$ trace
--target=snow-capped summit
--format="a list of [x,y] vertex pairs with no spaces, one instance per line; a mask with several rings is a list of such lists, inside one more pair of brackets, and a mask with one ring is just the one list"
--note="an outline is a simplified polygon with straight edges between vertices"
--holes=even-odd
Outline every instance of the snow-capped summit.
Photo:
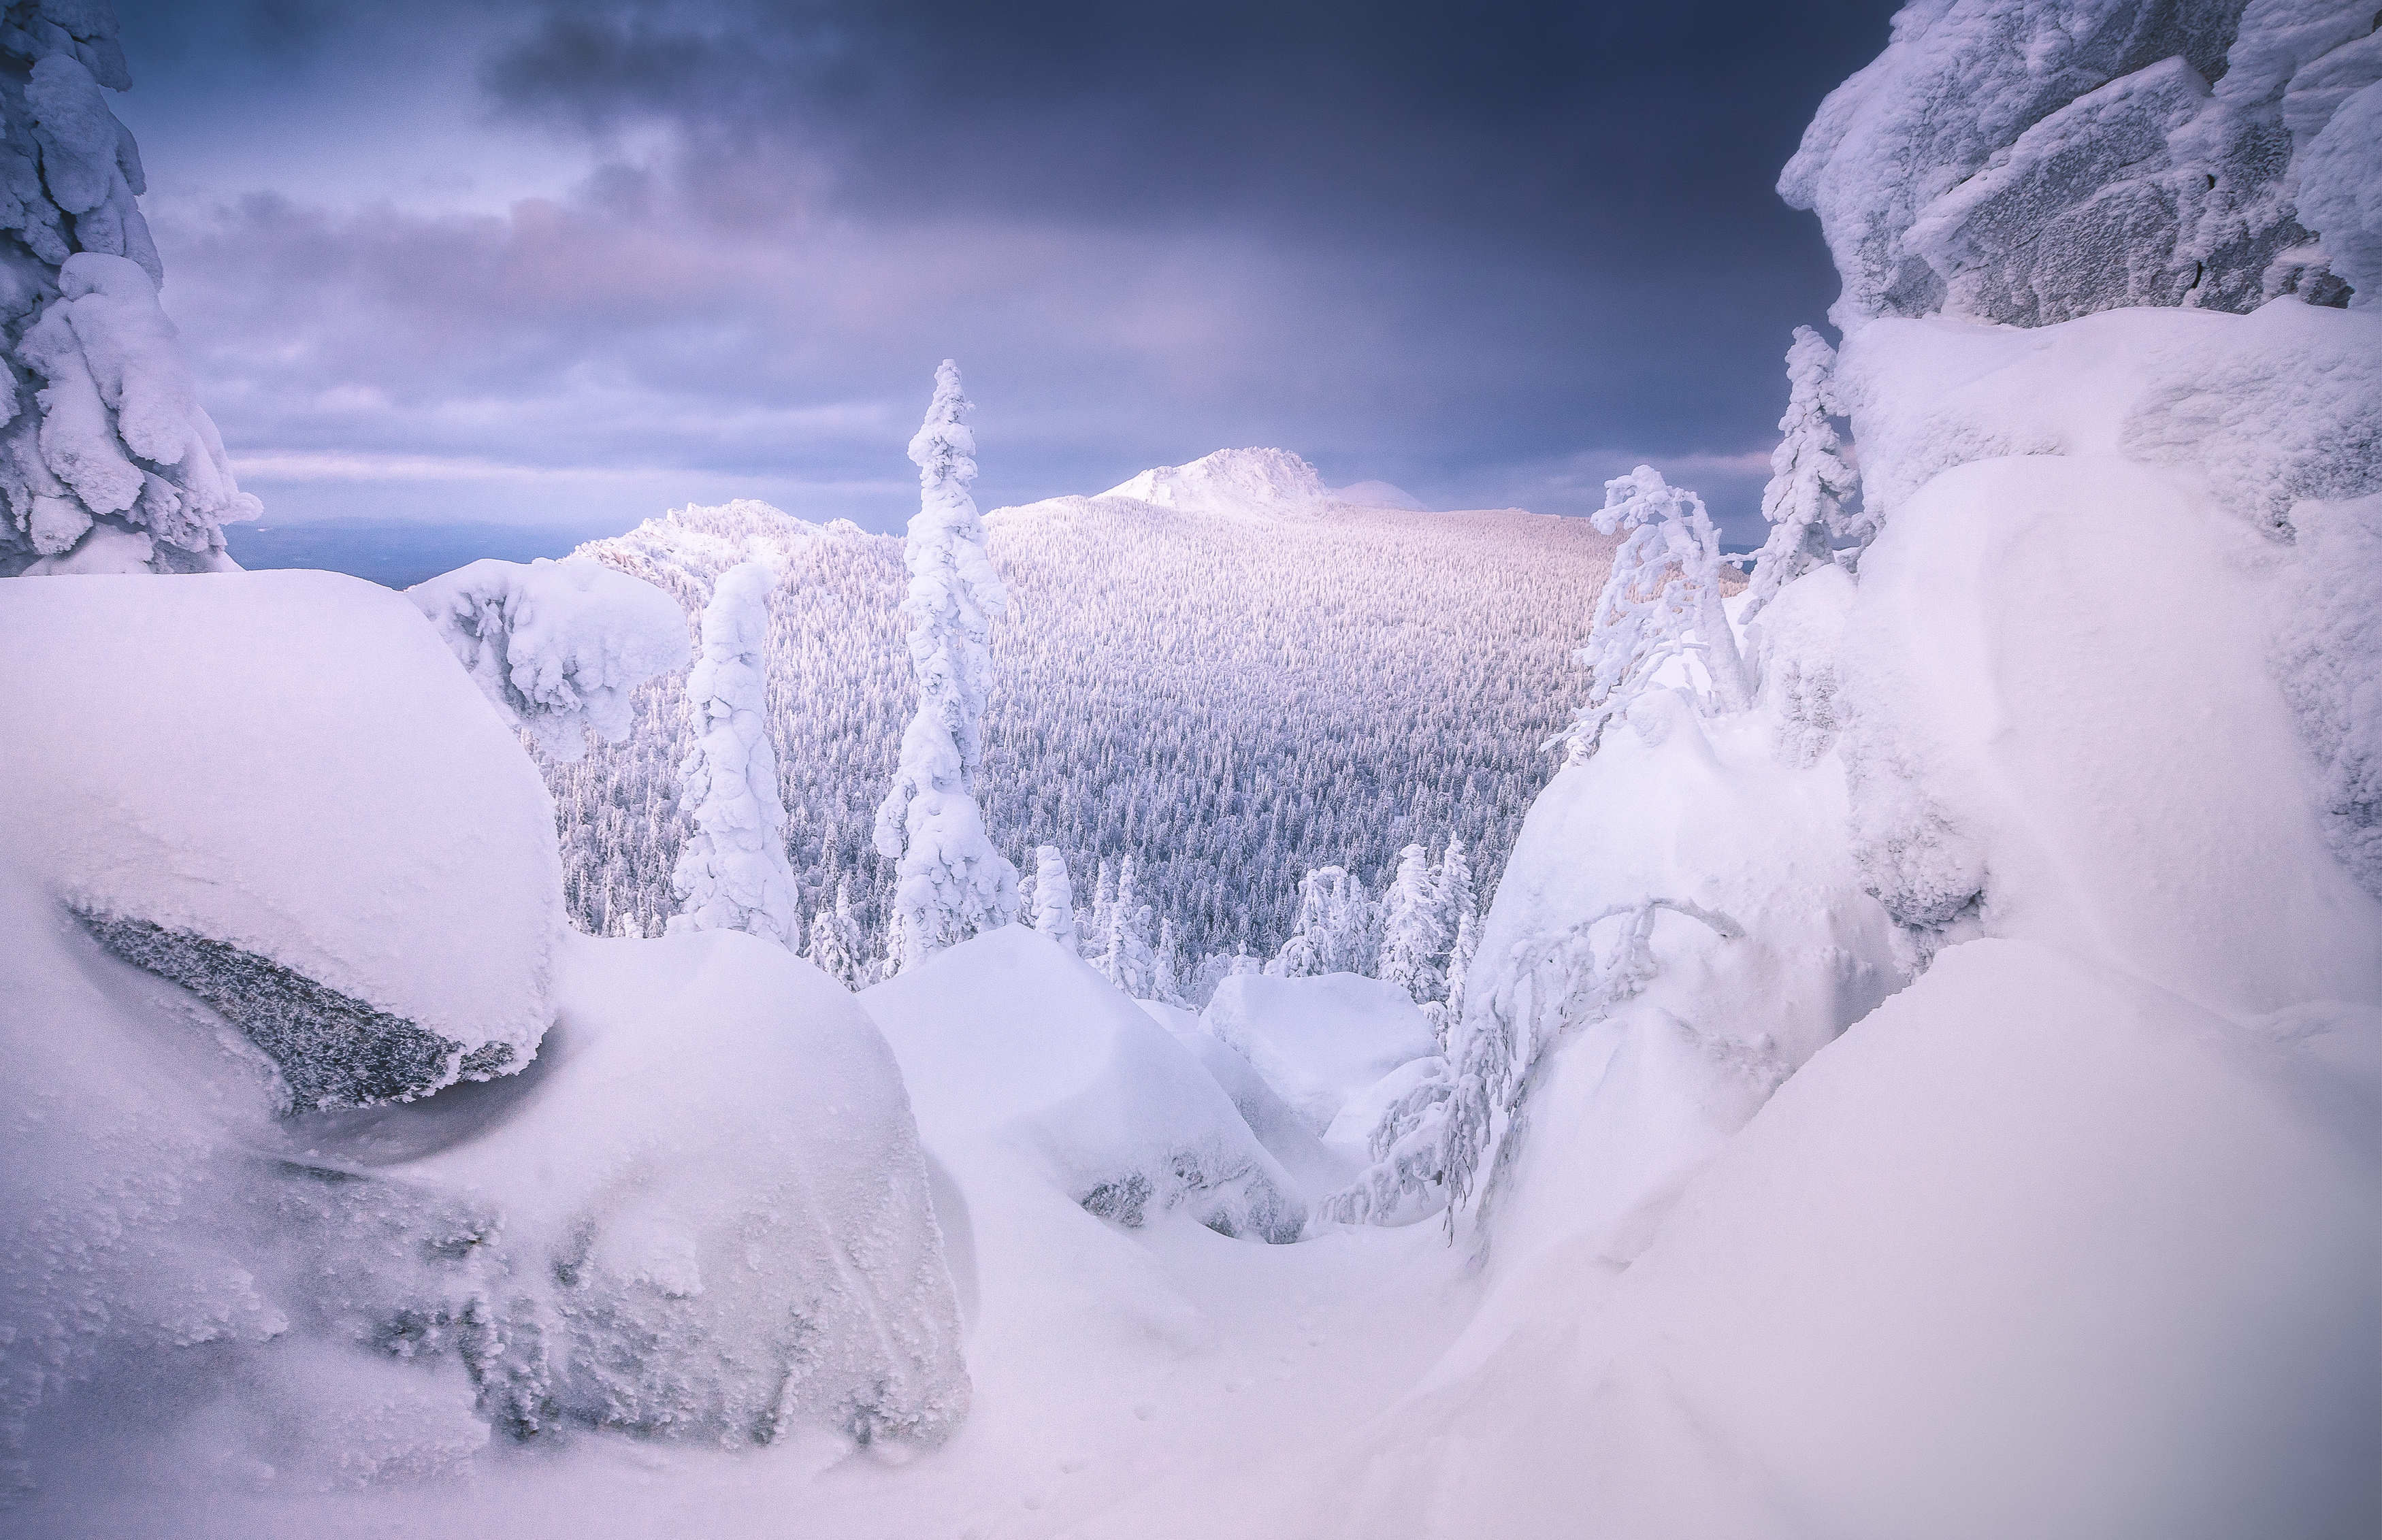
[[1331,495],[1339,502],[1366,507],[1381,507],[1416,512],[1430,511],[1418,497],[1398,485],[1379,480],[1367,480],[1332,490]]
[[1107,491],[1103,496],[1130,498],[1162,507],[1208,511],[1292,511],[1312,507],[1332,496],[1314,468],[1296,454],[1275,448],[1222,449],[1185,465],[1150,469]]

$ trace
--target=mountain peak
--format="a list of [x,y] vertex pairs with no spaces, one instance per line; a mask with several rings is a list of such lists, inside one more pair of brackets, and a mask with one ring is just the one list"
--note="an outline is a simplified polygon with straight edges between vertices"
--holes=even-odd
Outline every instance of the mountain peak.
[[1132,498],[1160,506],[1185,509],[1279,511],[1303,509],[1325,501],[1331,495],[1316,470],[1298,455],[1277,448],[1224,448],[1181,466],[1157,468],[1144,471],[1102,495]]

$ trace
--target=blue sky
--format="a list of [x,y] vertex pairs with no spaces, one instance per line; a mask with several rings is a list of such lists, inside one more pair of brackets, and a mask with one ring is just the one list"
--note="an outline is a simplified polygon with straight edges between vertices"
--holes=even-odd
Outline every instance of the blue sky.
[[904,446],[940,357],[958,358],[977,407],[984,507],[1102,486],[1229,445],[1276,445],[1304,453],[1334,483],[1383,478],[1440,507],[1514,506],[1576,513],[1639,458],[1703,491],[1737,539],[1752,534],[1791,326],[1818,323],[1836,287],[1813,220],[1778,204],[1770,185],[1823,94],[1883,47],[1889,6],[952,5],[942,0],[537,6],[138,3],[119,5],[135,86],[117,105],[141,142],[172,312],[245,483],[281,521],[343,515],[622,526],[672,503],[757,495],[801,514],[895,529],[915,504]]

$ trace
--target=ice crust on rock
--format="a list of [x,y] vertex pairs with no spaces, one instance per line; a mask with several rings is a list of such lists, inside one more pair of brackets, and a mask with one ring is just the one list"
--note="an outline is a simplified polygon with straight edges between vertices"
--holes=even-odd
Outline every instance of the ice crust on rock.
[[546,754],[567,763],[582,757],[589,732],[607,743],[623,740],[631,725],[633,690],[651,677],[685,666],[690,650],[684,617],[668,593],[589,558],[571,557],[521,564],[491,559],[476,561],[406,590],[508,725],[527,732]]
[[0,21],[0,227],[15,238],[0,263],[0,478],[7,507],[0,527],[0,575],[237,570],[225,554],[221,524],[257,516],[258,501],[239,491],[216,430],[198,400],[173,327],[157,302],[165,274],[135,197],[146,189],[138,149],[102,92],[130,88],[109,6],[62,0],[11,0]]
[[[2032,326],[2127,306],[2176,306],[2245,312],[2283,292],[2338,306],[2353,282],[2331,259],[2314,206],[2326,208],[2354,266],[2358,236],[2313,149],[2351,82],[2368,80],[2372,7],[2321,0],[2260,0],[2181,6],[2143,0],[1920,0],[1898,12],[1887,50],[1825,100],[1779,183],[1787,202],[1818,212],[1846,287],[1831,317],[1848,333],[1869,317],[1948,313]],[[2310,204],[2304,173],[2317,166],[2318,198]],[[2370,158],[2370,140],[2348,153]]]
[[322,572],[197,575],[160,584],[107,576],[0,585],[0,644],[15,662],[10,732],[0,733],[0,764],[22,810],[14,842],[52,898],[166,976],[221,1000],[278,1061],[301,1105],[424,1094],[465,1074],[498,1073],[528,1060],[553,1015],[552,957],[564,929],[550,801],[533,766],[412,605],[365,581]]

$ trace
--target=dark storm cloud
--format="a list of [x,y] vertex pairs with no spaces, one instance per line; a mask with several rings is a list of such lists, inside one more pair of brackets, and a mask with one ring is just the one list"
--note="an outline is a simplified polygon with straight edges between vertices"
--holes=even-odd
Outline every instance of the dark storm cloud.
[[[1822,94],[1882,45],[1886,5],[1451,7],[1040,5],[871,4],[619,6],[423,12],[418,30],[466,40],[454,61],[489,133],[576,147],[587,168],[567,189],[496,213],[338,206],[314,189],[172,209],[162,219],[174,293],[237,454],[248,428],[277,449],[425,454],[592,472],[608,464],[846,487],[843,512],[901,517],[899,445],[933,359],[959,355],[982,406],[987,504],[1097,486],[1229,443],[1277,443],[1309,454],[1333,480],[1395,479],[1442,506],[1507,501],[1573,511],[1635,455],[1677,465],[1744,533],[1783,389],[1777,361],[1792,324],[1818,320],[1836,287],[1811,220],[1778,205],[1770,185]],[[211,71],[206,39],[272,32],[285,56],[319,74],[369,66],[368,14],[281,1],[206,29],[163,17],[151,61],[175,92]],[[270,114],[269,79],[224,108]],[[127,7],[128,43],[141,71],[141,18]],[[258,79],[253,49],[231,74]]]

